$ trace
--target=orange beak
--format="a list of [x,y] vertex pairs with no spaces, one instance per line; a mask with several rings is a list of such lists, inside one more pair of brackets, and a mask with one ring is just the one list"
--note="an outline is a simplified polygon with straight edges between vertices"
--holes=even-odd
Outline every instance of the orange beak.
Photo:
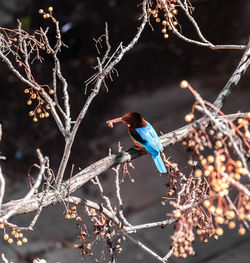
[[107,125],[111,128],[113,128],[113,123],[123,123],[122,117],[118,118],[117,118],[107,121],[106,120]]

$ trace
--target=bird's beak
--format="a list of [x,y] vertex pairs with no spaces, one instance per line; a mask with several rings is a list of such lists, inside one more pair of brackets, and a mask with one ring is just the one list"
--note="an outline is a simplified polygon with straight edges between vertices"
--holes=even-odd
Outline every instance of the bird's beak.
[[114,119],[107,121],[106,120],[107,125],[111,128],[113,128],[113,123],[123,123],[122,117]]

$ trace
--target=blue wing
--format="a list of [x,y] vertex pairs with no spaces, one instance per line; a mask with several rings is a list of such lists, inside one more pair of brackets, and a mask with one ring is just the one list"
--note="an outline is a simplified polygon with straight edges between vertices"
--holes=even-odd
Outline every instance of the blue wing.
[[147,125],[144,127],[140,128],[136,128],[136,130],[140,136],[145,142],[143,143],[139,142],[145,147],[145,149],[153,155],[155,155],[159,153],[161,151],[163,151],[163,147],[161,142],[156,132],[152,126],[147,122],[146,121]]
[[144,127],[135,129],[139,136],[140,140],[140,141],[137,140],[140,144],[144,146],[147,151],[150,152],[157,168],[161,173],[165,173],[168,171],[167,170],[161,157],[160,152],[163,151],[163,147],[161,142],[156,132],[152,126],[147,122],[146,121],[147,125]]

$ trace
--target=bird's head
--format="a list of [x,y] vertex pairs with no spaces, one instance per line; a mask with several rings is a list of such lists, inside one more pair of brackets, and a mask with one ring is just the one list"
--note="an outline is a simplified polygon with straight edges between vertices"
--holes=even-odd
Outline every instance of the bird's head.
[[133,112],[131,113],[127,113],[125,114],[121,117],[107,121],[108,126],[112,128],[113,127],[113,123],[121,123],[125,124],[129,127],[134,128],[139,128],[147,126],[145,121],[139,113]]

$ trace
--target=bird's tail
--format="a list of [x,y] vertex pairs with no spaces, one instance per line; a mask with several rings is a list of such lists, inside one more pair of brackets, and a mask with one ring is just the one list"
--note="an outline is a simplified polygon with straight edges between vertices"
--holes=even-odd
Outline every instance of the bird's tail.
[[158,155],[152,155],[152,157],[154,161],[156,166],[160,173],[166,173],[167,171],[167,170],[161,157],[160,153],[156,154]]

